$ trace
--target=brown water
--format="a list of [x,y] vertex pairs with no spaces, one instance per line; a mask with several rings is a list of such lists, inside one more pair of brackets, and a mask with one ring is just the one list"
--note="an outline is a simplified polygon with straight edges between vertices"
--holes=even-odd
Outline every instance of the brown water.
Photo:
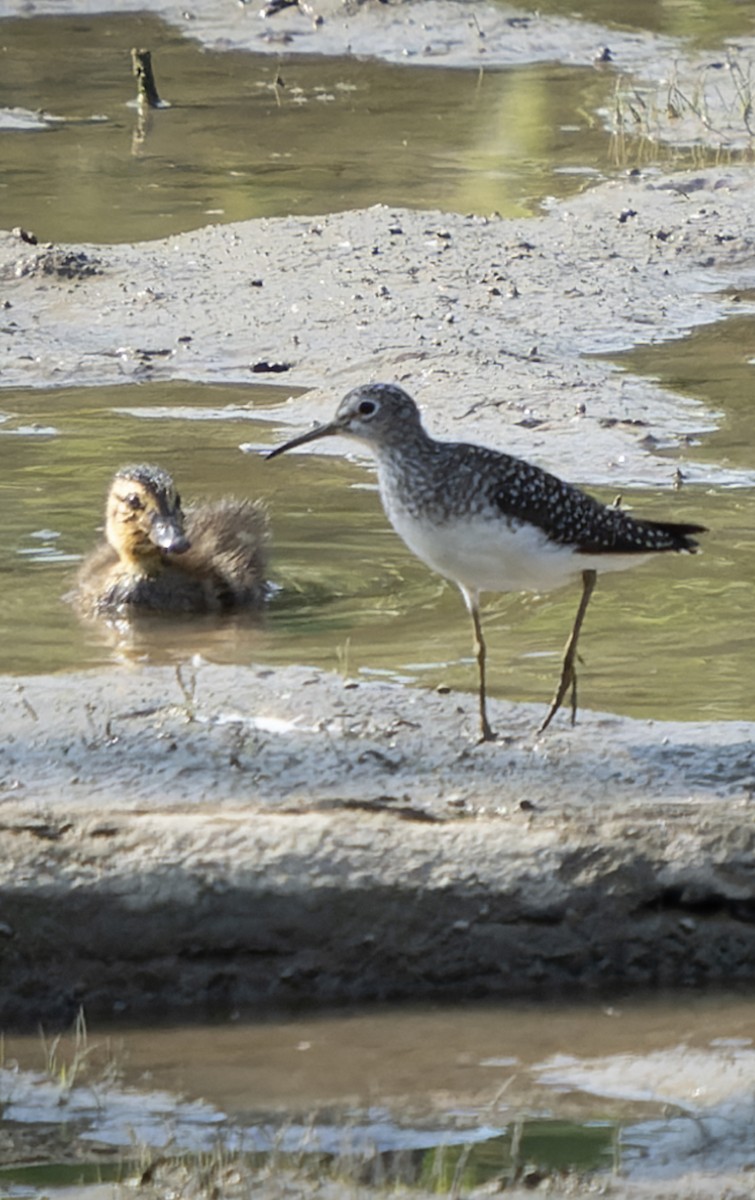
[[[8,1039],[0,1082],[11,1132],[45,1117],[57,1124],[62,1104],[72,1140],[84,1134],[76,1154],[87,1160],[87,1145],[119,1147],[127,1159],[136,1146],[171,1147],[176,1151],[271,1149],[282,1166],[318,1153],[354,1155],[363,1180],[367,1162],[408,1181],[445,1189],[463,1146],[466,1184],[478,1183],[524,1164],[553,1171],[576,1166],[667,1178],[693,1171],[742,1168],[753,1151],[748,1098],[755,1078],[753,1006],[746,993],[721,996],[657,996],[629,1004],[525,1005],[478,1004],[367,1009],[302,1017],[294,1014],[249,1022],[240,1017],[214,1025],[164,1024],[148,1030],[119,1024],[90,1029],[85,1039]],[[16,1065],[40,1073],[31,1082],[8,1073]],[[25,1178],[17,1167],[4,1178]]]
[[[400,67],[352,59],[313,59],[204,50],[155,17],[112,16],[4,21],[0,27],[0,106],[43,111],[63,119],[35,132],[3,131],[0,119],[0,228],[20,225],[51,241],[125,241],[155,238],[207,224],[282,214],[320,213],[384,202],[412,207],[513,215],[532,210],[546,193],[562,197],[614,168],[609,139],[592,114],[612,96],[615,81],[591,69],[549,65],[483,73]],[[159,89],[172,108],[155,113],[144,140],[138,139],[129,49],[142,44],[151,47]]]
[[[457,594],[413,559],[386,525],[368,469],[311,455],[264,464],[237,452],[240,441],[271,442],[273,430],[249,422],[255,400],[269,391],[176,384],[27,394],[7,389],[1,393],[0,453],[4,498],[0,561],[4,582],[0,671],[35,672],[101,664],[123,655],[158,662],[200,653],[220,662],[311,662],[352,673],[377,672],[429,686],[473,687],[469,624]],[[614,84],[595,70],[542,67],[478,73],[403,68],[350,60],[307,60],[206,52],[151,16],[103,16],[2,22],[0,102],[67,118],[37,132],[0,132],[0,224],[32,227],[42,238],[116,240],[156,237],[195,225],[273,213],[321,211],[377,202],[513,213],[531,207],[546,192],[561,194],[611,170],[609,140],[592,115]],[[713,529],[702,557],[654,562],[628,575],[601,580],[584,635],[582,702],[590,707],[647,716],[728,718],[755,715],[741,655],[750,648],[752,525],[747,492],[686,491],[636,497],[636,512],[702,521]],[[80,625],[60,596],[71,584],[76,561],[93,542],[108,478],[116,465],[153,458],[177,474],[180,486],[212,497],[226,491],[268,497],[273,521],[277,594],[263,625],[240,619],[155,627],[132,637]],[[545,598],[503,597],[492,601],[487,617],[493,694],[519,699],[547,699],[577,600],[568,590]],[[753,325],[730,323],[668,350],[671,375],[679,364],[697,395],[732,415],[699,453],[714,456],[732,439],[737,462],[752,466],[753,416],[736,397],[749,395],[751,368],[744,353]],[[136,141],[128,49],[138,43],[152,46],[161,91],[175,106],[158,114],[144,140]],[[634,352],[633,370],[663,372],[665,347]],[[674,5],[674,14],[698,21],[696,5]],[[721,33],[735,9],[725,5]]]
[[538,0],[537,5],[522,5],[547,14],[577,13],[584,19],[604,24],[611,28],[648,30],[661,34],[691,40],[709,47],[720,45],[725,39],[752,34],[755,23],[755,15],[752,4],[745,0],[716,0],[712,3],[701,0],[635,0],[623,5],[617,5],[616,0],[583,0],[579,3],[566,3],[562,0]]
[[[65,389],[35,392],[7,391],[0,396],[7,419],[0,425],[0,468],[4,493],[4,520],[0,538],[4,601],[0,624],[0,671],[32,673],[101,665],[126,656],[148,662],[183,661],[198,653],[218,662],[312,663],[351,674],[377,673],[430,687],[443,683],[465,691],[475,688],[469,622],[456,589],[432,574],[410,554],[385,522],[370,465],[319,455],[286,456],[271,463],[238,451],[240,442],[269,445],[278,440],[274,429],[253,419],[253,401],[288,396],[283,390],[159,383],[108,389]],[[623,575],[603,578],[590,609],[583,645],[582,701],[587,707],[646,716],[717,719],[755,716],[752,694],[741,656],[750,649],[753,591],[751,498],[748,492],[691,488],[675,493],[624,495],[637,512],[703,521],[713,530],[703,555],[660,560]],[[156,460],[173,472],[188,500],[192,481],[201,481],[201,495],[214,497],[228,492],[265,498],[273,524],[273,578],[280,587],[262,623],[244,619],[152,623],[132,634],[118,633],[106,624],[82,624],[61,597],[71,586],[78,558],[95,542],[108,480],[116,466],[135,460]],[[485,618],[491,655],[490,679],[493,694],[513,699],[548,699],[578,597],[569,589],[545,597],[507,596],[491,599]]]
[[[457,594],[415,560],[385,524],[371,472],[364,465],[312,455],[265,462],[237,452],[240,441],[271,445],[279,433],[253,417],[256,398],[269,407],[275,390],[172,384],[0,393],[0,478],[2,486],[0,672],[41,672],[104,664],[124,656],[150,662],[181,661],[195,652],[224,662],[311,662],[353,673],[376,672],[428,686],[474,687],[468,622]],[[544,66],[477,74],[205,52],[153,17],[112,17],[2,22],[0,105],[45,110],[65,119],[33,132],[0,131],[0,225],[33,228],[43,240],[125,241],[156,237],[203,224],[272,214],[321,212],[377,202],[512,214],[533,210],[544,194],[564,195],[617,169],[594,111],[610,97],[615,81],[595,71]],[[479,1006],[363,1012],[262,1022],[91,1031],[91,1042],[109,1037],[128,1084],[203,1098],[246,1128],[263,1116],[277,1129],[301,1120],[349,1128],[369,1115],[389,1146],[426,1145],[418,1129],[483,1128],[480,1179],[510,1163],[515,1122],[549,1114],[555,1120],[529,1157],[552,1164],[609,1165],[619,1130],[647,1112],[625,1086],[629,1064],[646,1062],[646,1077],[657,1084],[659,1053],[713,1082],[726,1076],[715,1042],[749,1047],[753,1036],[751,999],[673,997],[612,1009]],[[684,488],[676,494],[625,496],[638,513],[702,521],[712,527],[702,556],[655,563],[600,582],[583,638],[582,702],[592,708],[668,718],[755,718],[751,688],[754,532],[751,491]],[[125,461],[156,459],[175,473],[183,492],[259,494],[271,505],[277,593],[262,624],[241,620],[154,626],[129,638],[107,627],[82,626],[60,596],[69,588],[78,558],[92,545],[110,472]],[[620,361],[725,411],[721,429],[688,453],[752,469],[755,442],[752,390],[753,322],[744,320],[700,331],[679,343],[636,350]],[[528,700],[549,698],[577,597],[563,592],[541,599],[503,596],[486,613],[493,694]],[[647,2],[622,10],[623,22],[714,42],[752,29],[752,5]],[[173,103],[139,140],[127,51],[137,43],[152,46],[161,93]],[[534,1068],[557,1054],[611,1060],[601,1096],[575,1083],[561,1091]],[[614,0],[590,0],[579,9],[594,20],[616,20]],[[38,1045],[13,1042],[4,1052],[38,1068]],[[647,1085],[654,1114],[669,1097]],[[682,1081],[670,1101],[693,1103]],[[570,6],[545,0],[541,8],[562,12]]]
[[651,345],[642,345],[614,357],[613,361],[632,373],[658,379],[664,387],[703,402],[708,410],[723,414],[719,426],[698,444],[685,450],[685,457],[701,460],[713,460],[722,466],[751,470],[755,461],[755,403],[753,399],[753,376],[755,372],[755,319],[745,315],[715,324],[700,327],[682,339]]
[[[241,1019],[214,1026],[212,1042],[208,1044],[205,1026],[169,1025],[153,1030],[115,1027],[88,1035],[94,1044],[108,1034],[112,1054],[122,1055],[127,1077],[195,1097],[200,1096],[235,1114],[280,1111],[302,1115],[329,1106],[399,1105],[424,1116],[470,1106],[480,1114],[528,1106],[543,1091],[536,1066],[565,1053],[581,1060],[654,1054],[684,1045],[694,1050],[708,1046],[713,1038],[751,1042],[755,1034],[755,1009],[749,996],[660,996],[618,1004],[539,1005],[466,1004],[366,1009],[248,1023]],[[560,1116],[597,1111],[575,1087],[568,1105],[560,1101]],[[617,1083],[617,1104],[604,1103],[601,1116],[631,1110],[634,1104]],[[510,1078],[509,1091],[501,1098],[500,1085]],[[24,1058],[39,1048],[25,1042]],[[15,1041],[7,1049],[15,1054]]]

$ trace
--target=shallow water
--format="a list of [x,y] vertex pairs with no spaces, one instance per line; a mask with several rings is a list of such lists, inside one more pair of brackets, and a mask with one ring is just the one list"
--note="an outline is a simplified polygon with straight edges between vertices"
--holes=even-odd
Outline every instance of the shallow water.
[[[751,34],[755,25],[755,18],[751,4],[737,0],[717,0],[714,5],[701,0],[632,0],[631,4],[618,6],[615,0],[582,0],[577,9],[582,18],[622,29],[639,29],[691,40],[709,47],[719,45],[726,39]],[[544,13],[562,15],[567,11],[574,11],[577,6],[559,0],[538,0],[537,5],[526,5]]]
[[[159,383],[117,388],[3,392],[0,455],[5,501],[0,550],[4,586],[0,671],[34,673],[100,665],[124,658],[156,663],[185,661],[197,652],[216,662],[311,663],[351,674],[376,673],[430,687],[442,684],[470,692],[475,686],[469,622],[456,589],[429,572],[398,540],[383,517],[370,464],[322,455],[290,455],[271,462],[238,451],[240,442],[270,446],[280,437],[268,423],[255,421],[253,405],[288,396],[284,390]],[[589,708],[668,718],[753,718],[755,710],[741,655],[751,636],[753,535],[748,491],[683,488],[680,492],[623,496],[636,512],[700,521],[712,527],[703,554],[655,561],[623,575],[604,577],[591,605],[583,643],[582,702]],[[272,575],[279,588],[263,620],[152,621],[125,635],[104,623],[82,624],[61,597],[72,586],[77,562],[96,539],[111,470],[133,460],[156,460],[174,473],[187,501],[191,484],[205,497],[233,493],[265,498],[274,528]],[[548,701],[578,597],[569,588],[546,597],[506,596],[492,599],[486,611],[492,694],[513,699]]]
[[752,469],[755,458],[755,404],[753,400],[753,378],[755,374],[755,321],[752,316],[742,315],[716,324],[701,326],[684,338],[651,345],[642,345],[614,357],[613,361],[630,372],[659,380],[662,385],[677,393],[703,402],[708,410],[720,415],[718,426],[697,443],[685,449],[685,457],[699,461],[712,460],[724,467]]
[[[1,106],[48,113],[57,118],[33,132],[3,131],[0,111],[0,227],[23,226],[47,241],[128,241],[155,238],[207,224],[275,215],[322,213],[376,204],[512,215],[532,210],[544,195],[565,196],[614,169],[609,138],[592,113],[610,100],[616,83],[593,69],[547,65],[481,73],[391,66],[370,61],[259,55],[205,50],[154,17],[112,16],[4,21],[0,27]],[[129,55],[131,46],[150,46],[159,90],[172,107],[150,115],[145,135],[140,138]]]
[[[8,1040],[0,1083],[8,1132],[46,1120],[60,1121],[60,1102],[80,1159],[116,1146],[127,1160],[136,1146],[196,1153],[224,1145],[227,1152],[272,1150],[280,1164],[306,1162],[307,1155],[349,1155],[374,1175],[444,1189],[461,1161],[467,1186],[503,1175],[527,1164],[530,1170],[601,1169],[654,1178],[744,1166],[753,1151],[748,1099],[755,1077],[751,996],[739,994],[711,997],[674,994],[617,1005],[590,1003],[578,1006],[480,1004],[348,1011],[328,1015],[286,1016],[248,1022],[242,1016],[210,1025],[165,1025],[145,1031],[122,1024],[90,1029],[85,1041],[46,1042],[46,1062],[38,1039]],[[30,1181],[28,1171],[4,1171],[0,1178]],[[36,1075],[13,1075],[15,1062]],[[64,1064],[68,1083],[59,1087]]]
[[[240,441],[268,445],[288,434],[254,418],[254,407],[288,391],[170,384],[0,394],[0,472],[4,501],[0,543],[0,671],[36,673],[129,660],[179,663],[196,652],[221,662],[311,662],[350,673],[375,672],[428,686],[474,687],[468,621],[457,594],[412,558],[385,523],[369,468],[341,458],[288,456],[269,464],[237,452]],[[543,66],[478,74],[205,52],[153,17],[111,17],[2,22],[2,103],[64,117],[32,132],[0,131],[0,225],[30,227],[44,240],[126,241],[157,237],[212,222],[384,203],[511,214],[533,211],[545,194],[565,195],[619,169],[595,110],[610,99],[615,81],[598,71]],[[127,1085],[167,1091],[169,1118],[137,1097],[123,1107],[131,1130],[141,1111],[145,1144],[182,1129],[189,1149],[205,1146],[221,1131],[267,1127],[273,1139],[315,1127],[332,1148],[362,1124],[372,1145],[389,1150],[471,1143],[468,1178],[481,1180],[509,1170],[512,1160],[611,1167],[622,1139],[621,1162],[654,1161],[679,1133],[678,1120],[706,1132],[699,1112],[710,1109],[752,1160],[752,1130],[737,1126],[735,1108],[749,1115],[730,1066],[751,1068],[752,998],[675,997],[612,1008],[458,1006],[134,1030],[122,1026],[90,1031],[93,1044],[109,1038]],[[581,702],[592,708],[663,718],[755,718],[751,689],[754,534],[751,491],[683,488],[680,492],[623,497],[638,513],[704,522],[712,528],[701,557],[661,561],[601,582],[584,628]],[[105,626],[82,626],[61,598],[93,539],[111,470],[131,459],[156,459],[175,473],[183,490],[214,497],[228,491],[266,497],[273,520],[275,597],[264,620],[151,624],[127,638]],[[726,412],[721,429],[684,453],[752,468],[755,439],[751,375],[752,322],[730,322],[671,345],[642,348],[621,359],[628,369],[652,374]],[[492,694],[547,702],[578,597],[562,592],[542,599],[503,596],[486,611]],[[626,22],[709,41],[752,30],[751,5],[651,2],[621,13]],[[152,46],[161,93],[174,104],[139,132],[127,51],[138,43]],[[711,1139],[714,1172],[734,1161],[718,1124]],[[696,1167],[683,1136],[667,1154],[673,1172]],[[39,1070],[39,1045],[12,1042],[4,1052]],[[596,20],[614,20],[614,0],[589,0],[579,11]],[[448,1164],[429,1157],[418,1169],[442,1181]],[[702,1079],[720,1089],[710,1102],[693,1093]],[[184,1116],[175,1093],[208,1105]],[[28,1188],[67,1182],[58,1171]]]
[[[408,681],[471,690],[475,684],[468,623],[457,593],[414,560],[386,525],[368,468],[311,454],[264,463],[237,452],[240,441],[272,441],[271,427],[249,423],[257,397],[269,404],[270,390],[174,384],[32,393],[0,391],[0,456],[5,502],[0,551],[5,596],[0,671],[36,672],[107,663],[115,658],[181,661],[195,652],[222,662],[310,662],[351,673],[377,672]],[[36,132],[1,132],[0,224],[32,227],[42,238],[110,240],[150,238],[202,224],[274,213],[322,211],[377,202],[513,213],[533,207],[547,191],[560,195],[612,170],[610,141],[594,115],[615,84],[599,71],[545,66],[478,73],[394,67],[368,61],[290,59],[205,51],[151,16],[108,16],[2,22],[3,104],[65,117]],[[749,645],[752,597],[750,493],[683,489],[680,493],[623,497],[638,513],[705,522],[713,530],[700,557],[655,561],[631,573],[603,579],[591,606],[583,642],[582,704],[643,716],[732,718],[755,713],[740,654]],[[274,533],[274,577],[281,587],[262,623],[246,619],[150,625],[130,636],[79,623],[60,597],[71,584],[76,562],[92,543],[111,470],[130,460],[154,459],[175,472],[183,492],[254,494],[269,499]],[[493,695],[548,700],[578,597],[564,591],[547,597],[503,597],[492,601],[486,614]],[[722,430],[689,454],[731,453],[750,467],[755,437],[752,414],[737,398],[750,392],[751,367],[741,352],[754,326],[731,322],[674,347],[637,351],[631,369],[658,373],[678,362],[702,399],[728,413]],[[138,43],[152,46],[161,90],[175,107],[157,113],[143,140],[136,139],[128,50]],[[657,12],[657,20],[700,20],[695,4]],[[722,35],[735,10],[721,11]]]

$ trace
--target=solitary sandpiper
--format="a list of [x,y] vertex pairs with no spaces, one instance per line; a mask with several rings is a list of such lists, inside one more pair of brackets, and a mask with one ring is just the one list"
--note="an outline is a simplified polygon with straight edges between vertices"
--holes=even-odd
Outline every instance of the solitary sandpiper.
[[268,458],[325,436],[342,435],[367,443],[377,460],[380,494],[388,520],[412,552],[436,572],[458,584],[472,618],[479,677],[479,710],[482,741],[494,739],[486,709],[485,644],[479,617],[480,592],[549,591],[581,577],[582,595],[565,651],[559,685],[538,733],[545,731],[571,688],[572,724],[576,716],[576,660],[579,635],[598,572],[624,570],[659,552],[695,551],[697,544],[691,535],[705,532],[705,526],[636,519],[617,506],[608,506],[532,464],[493,449],[472,444],[436,441],[424,430],[415,401],[398,386],[380,383],[353,388],[342,400],[332,422],[314,428],[269,452]]

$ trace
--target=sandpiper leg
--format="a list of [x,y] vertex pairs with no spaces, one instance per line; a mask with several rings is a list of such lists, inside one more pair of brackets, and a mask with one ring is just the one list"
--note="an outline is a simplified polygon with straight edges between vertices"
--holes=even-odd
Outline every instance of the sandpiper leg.
[[478,597],[462,588],[462,592],[473,621],[475,651],[478,667],[479,691],[479,708],[481,736],[479,741],[484,742],[496,740],[496,736],[488,721],[486,707],[486,646],[482,631],[479,609]]
[[570,687],[572,691],[571,704],[571,721],[575,724],[577,708],[577,679],[575,667],[578,639],[589,602],[597,580],[597,572],[593,569],[582,571],[583,590],[573,627],[565,648],[561,677],[558,687],[545,719],[537,731],[543,734],[560,707]]

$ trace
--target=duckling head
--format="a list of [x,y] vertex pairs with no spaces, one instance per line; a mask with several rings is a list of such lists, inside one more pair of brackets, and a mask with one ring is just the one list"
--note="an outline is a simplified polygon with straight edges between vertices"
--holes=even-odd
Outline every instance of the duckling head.
[[135,465],[121,468],[113,478],[107,500],[106,517],[106,538],[123,562],[139,573],[153,573],[159,569],[163,556],[166,552],[181,554],[191,547],[186,535],[180,499],[170,474],[158,467],[147,465]]

